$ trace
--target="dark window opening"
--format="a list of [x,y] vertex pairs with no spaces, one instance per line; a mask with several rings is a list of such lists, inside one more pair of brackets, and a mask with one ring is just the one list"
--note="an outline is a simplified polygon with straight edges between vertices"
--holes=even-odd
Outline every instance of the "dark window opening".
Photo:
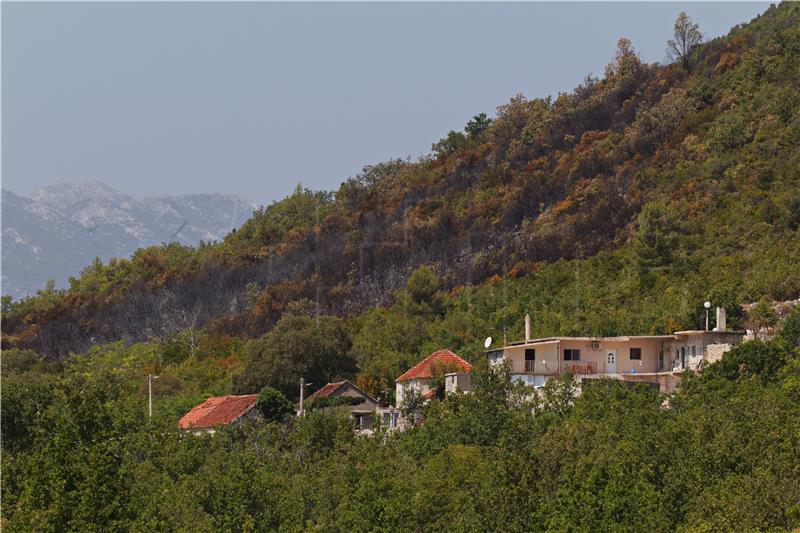
[[526,372],[535,372],[535,349],[525,349],[525,361],[524,363]]
[[564,361],[580,361],[580,349],[564,349]]
[[630,359],[633,360],[641,360],[641,348],[630,348]]

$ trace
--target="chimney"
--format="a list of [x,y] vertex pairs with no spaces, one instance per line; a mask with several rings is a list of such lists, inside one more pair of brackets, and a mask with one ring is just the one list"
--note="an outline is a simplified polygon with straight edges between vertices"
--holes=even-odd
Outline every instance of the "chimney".
[[531,338],[531,328],[530,315],[526,313],[525,320],[525,340],[526,342],[530,342]]
[[726,311],[724,307],[716,307],[716,331],[726,331]]

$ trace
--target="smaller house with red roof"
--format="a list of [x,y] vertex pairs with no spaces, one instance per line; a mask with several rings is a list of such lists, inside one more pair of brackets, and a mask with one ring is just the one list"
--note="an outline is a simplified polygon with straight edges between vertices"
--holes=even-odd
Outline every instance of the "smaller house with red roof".
[[[345,405],[349,407],[358,429],[371,430],[374,416],[379,405],[377,401],[348,380],[327,384],[307,398],[309,409],[313,409],[315,403],[327,407],[331,407],[339,405]],[[342,403],[335,400],[342,399]]]
[[207,432],[213,432],[216,426],[227,425],[239,421],[243,418],[257,414],[256,406],[258,395],[224,396],[211,397],[202,403],[196,406],[180,419],[178,426],[182,429],[191,430],[196,433]]
[[[438,382],[453,375],[460,376],[471,373],[472,365],[448,349],[441,349],[428,356],[396,379],[396,404],[402,407],[406,391],[415,390],[426,400],[433,399],[439,392],[438,388],[443,384]],[[461,381],[465,384],[469,379]]]

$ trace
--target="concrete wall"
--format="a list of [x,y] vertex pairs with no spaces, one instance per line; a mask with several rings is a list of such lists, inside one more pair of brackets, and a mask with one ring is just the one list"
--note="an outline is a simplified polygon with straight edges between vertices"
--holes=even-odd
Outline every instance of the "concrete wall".
[[450,373],[445,375],[445,392],[449,394],[458,391],[467,392],[471,391],[471,377],[470,373],[461,372],[457,373]]
[[[723,353],[743,341],[743,332],[688,331],[686,332],[677,332],[674,339],[669,343],[668,350],[671,369],[680,370],[684,368],[696,370],[701,362],[710,358],[712,362],[721,358]],[[681,354],[685,351],[686,356],[683,362]]]
[[413,379],[396,383],[396,390],[395,405],[399,407],[403,405],[404,396],[404,392],[406,388],[414,389],[423,395],[427,393],[431,390],[432,380],[428,379]]

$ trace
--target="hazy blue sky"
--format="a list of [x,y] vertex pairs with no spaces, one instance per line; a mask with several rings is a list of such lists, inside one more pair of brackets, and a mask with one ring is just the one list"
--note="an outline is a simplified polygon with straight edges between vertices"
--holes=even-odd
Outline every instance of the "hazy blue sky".
[[708,37],[718,36],[766,9],[767,3],[502,3],[325,3],[321,4],[249,3],[2,3],[2,186],[21,193],[59,181],[98,179],[135,196],[160,193],[233,192],[262,203],[285,196],[299,181],[312,188],[333,188],[366,165],[396,157],[419,157],[450,129],[460,129],[475,113],[493,111],[517,92],[533,98],[570,90],[590,72],[601,76],[619,37],[628,36],[645,61],[665,61],[665,41],[671,37],[673,20],[681,10],[688,11]]

